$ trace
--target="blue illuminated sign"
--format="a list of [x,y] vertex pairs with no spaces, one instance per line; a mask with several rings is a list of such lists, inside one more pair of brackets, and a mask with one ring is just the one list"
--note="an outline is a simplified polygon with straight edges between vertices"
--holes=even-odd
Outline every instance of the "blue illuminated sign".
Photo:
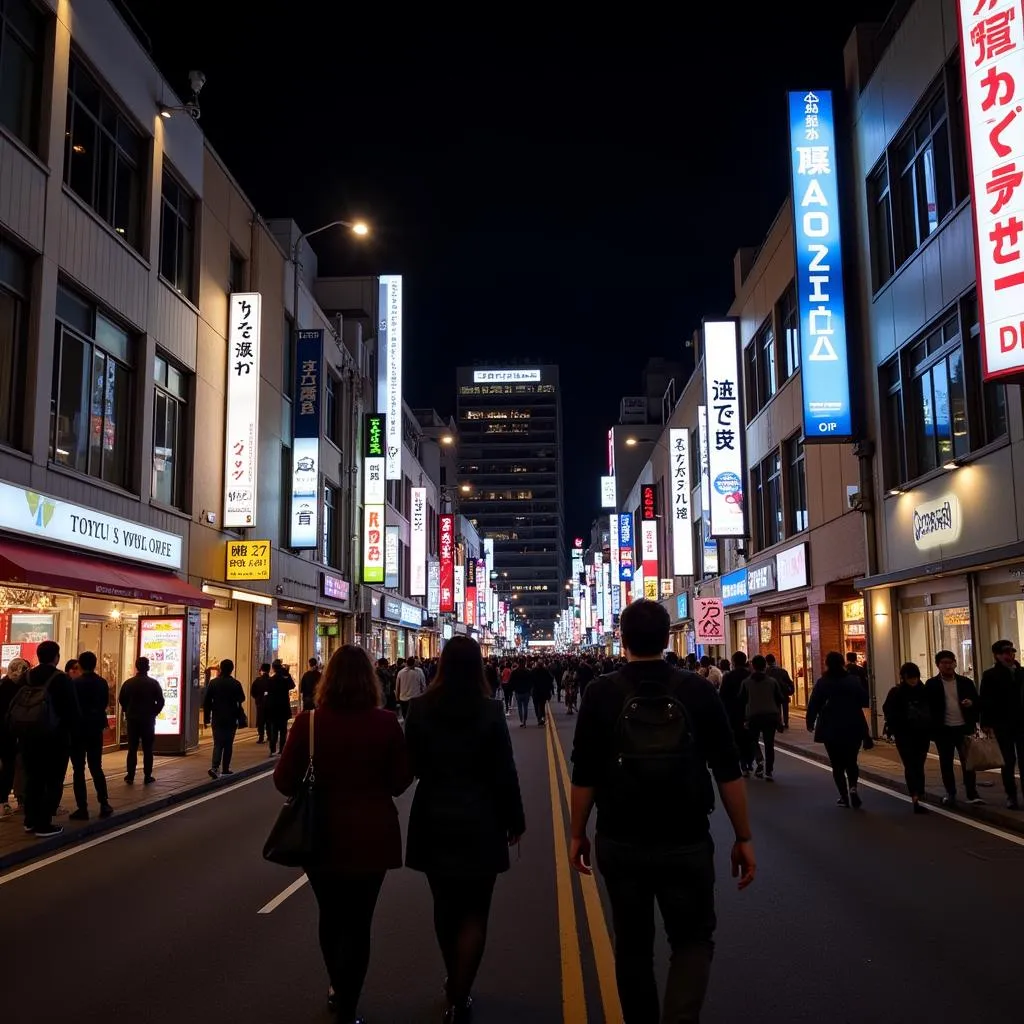
[[619,543],[619,577],[621,582],[632,582],[634,578],[634,552],[633,519],[631,514],[619,514],[618,519]]
[[688,619],[688,593],[683,592],[676,596],[676,618],[680,620]]
[[721,577],[721,591],[723,607],[727,607],[749,601],[746,568],[728,574]]
[[804,435],[807,442],[848,439],[854,436],[845,316],[835,140],[831,91],[789,92],[792,169],[792,187],[799,318]]

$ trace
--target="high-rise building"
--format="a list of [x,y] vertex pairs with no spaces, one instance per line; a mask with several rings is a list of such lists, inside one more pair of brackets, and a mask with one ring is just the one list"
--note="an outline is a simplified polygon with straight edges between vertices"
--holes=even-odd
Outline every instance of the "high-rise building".
[[551,639],[567,577],[562,460],[562,427],[557,366],[532,364],[461,368],[457,371],[458,473],[460,511],[475,523],[481,537],[494,539],[497,590],[503,599],[511,600],[528,626],[532,641]]

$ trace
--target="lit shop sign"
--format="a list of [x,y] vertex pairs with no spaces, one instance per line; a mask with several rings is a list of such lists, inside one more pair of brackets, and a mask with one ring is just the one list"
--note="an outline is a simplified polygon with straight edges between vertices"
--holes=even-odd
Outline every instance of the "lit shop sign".
[[616,485],[614,476],[601,476],[601,507],[605,509],[614,509],[616,506]]
[[691,478],[689,460],[689,439],[690,433],[688,429],[671,429],[669,441],[670,456],[673,551],[673,571],[675,576],[692,576],[694,572],[691,507]]
[[386,525],[385,530],[385,555],[384,586],[390,589],[394,589],[400,587],[400,562],[399,551],[401,528],[397,525]]
[[650,600],[657,600],[659,596],[658,589],[658,548],[657,525],[656,521],[644,520],[641,523],[641,544],[644,591],[643,596]]
[[776,589],[780,592],[796,589],[807,586],[809,582],[807,560],[807,544],[803,543],[776,554]]
[[775,590],[775,563],[772,561],[747,569],[747,592],[751,596]]
[[228,356],[225,440],[224,504],[223,525],[229,528],[251,527],[255,524],[256,506],[260,372],[261,293],[232,293],[229,297]]
[[801,350],[801,385],[803,397],[803,428],[806,442],[831,441],[854,436],[845,314],[835,138],[831,91],[824,90],[816,92],[789,92],[789,102],[794,230],[796,246],[796,274]]
[[290,547],[297,549],[315,549],[318,541],[319,457],[320,416],[323,366],[323,330],[302,330],[297,332],[296,351],[296,375],[293,410],[292,488],[290,524]]
[[139,657],[147,657],[150,662],[150,674],[160,685],[164,698],[164,706],[155,722],[154,731],[157,736],[179,736],[182,729],[182,693],[184,685],[185,657],[184,641],[185,637],[185,620],[184,616],[152,617],[143,616],[138,619],[138,639]]
[[450,514],[442,514],[439,518],[439,613],[453,613],[455,609],[454,554],[454,516]]
[[696,643],[704,645],[719,645],[725,643],[725,621],[723,603],[721,598],[697,597],[695,601],[694,619]]
[[463,605],[465,602],[465,568],[463,564],[456,564],[454,567],[454,601],[456,605]]
[[689,594],[685,592],[676,595],[676,616],[677,620],[684,620],[688,618],[689,608]]
[[226,581],[265,581],[271,579],[271,544],[269,540],[248,540],[244,541],[227,541],[226,546]]
[[384,275],[379,278],[380,300],[380,317],[386,331],[386,352],[380,362],[380,370],[384,375],[383,388],[385,403],[383,407],[387,418],[386,431],[386,480],[401,480],[402,428],[402,369],[403,345],[402,275]]
[[431,560],[428,565],[427,610],[429,617],[436,617],[440,611],[440,562]]
[[655,521],[657,517],[657,490],[655,484],[644,484],[641,489],[641,517],[642,521]]
[[1022,224],[1024,220],[1024,187],[1020,173],[1024,168],[1024,139],[1018,119],[1024,88],[1024,14],[1019,3],[1008,0],[958,0],[961,62],[965,84],[963,98],[967,128],[979,307],[982,335],[984,380],[1021,378],[1024,374],[1024,270]]
[[343,602],[348,601],[350,594],[350,586],[348,581],[342,578],[326,573],[321,573],[321,588],[324,597]]
[[385,580],[385,501],[386,487],[384,478],[386,417],[380,414],[366,414],[364,422],[363,447],[364,487],[363,492],[364,510],[362,582],[382,584]]
[[634,551],[633,520],[632,513],[618,514],[619,576],[620,582],[632,582],[634,575]]
[[474,383],[539,383],[541,379],[541,369],[509,369],[475,370],[473,377]]
[[739,362],[739,345],[736,321],[731,320],[704,322],[705,364],[704,368],[708,429],[708,455],[710,488],[708,516],[713,537],[745,537],[747,533],[744,494],[745,467]]
[[63,544],[85,551],[89,551],[174,570],[182,567],[182,537],[168,533],[0,481],[0,528],[51,544]]
[[411,491],[410,546],[410,588],[409,592],[411,596],[425,596],[427,592],[427,570],[426,566],[427,550],[427,490],[421,487],[413,487]]
[[962,523],[959,502],[955,494],[946,494],[933,501],[921,504],[913,509],[913,533],[915,546],[919,550],[929,550],[947,544],[953,544],[959,539]]
[[722,576],[720,582],[723,607],[728,607],[743,603],[749,600],[747,576],[747,569],[742,569]]
[[389,620],[398,622],[403,625],[411,627],[418,628],[422,625],[422,608],[393,598],[385,598],[384,617]]

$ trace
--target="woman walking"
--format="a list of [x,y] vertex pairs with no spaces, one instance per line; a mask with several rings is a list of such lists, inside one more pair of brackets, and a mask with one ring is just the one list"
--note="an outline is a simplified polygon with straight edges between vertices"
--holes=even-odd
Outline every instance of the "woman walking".
[[413,702],[405,731],[414,775],[420,778],[410,814],[406,863],[410,868],[426,873],[434,903],[434,928],[447,971],[445,1022],[459,1024],[469,1019],[472,988],[484,953],[491,902],[497,875],[510,869],[509,847],[517,844],[525,829],[521,793],[508,729],[500,704],[488,698],[480,648],[472,638],[457,636],[448,641],[442,653],[438,674],[426,695]]
[[927,811],[919,802],[925,791],[925,766],[933,729],[932,700],[921,680],[921,673],[916,663],[908,662],[900,668],[900,683],[891,689],[883,705],[886,732],[893,738],[903,764],[906,782],[914,813],[923,814]]
[[395,714],[381,709],[382,697],[378,677],[368,655],[360,648],[348,644],[335,653],[321,677],[315,694],[316,710],[298,715],[274,774],[275,786],[287,797],[297,793],[310,761],[310,737],[312,716],[317,797],[322,814],[322,849],[315,862],[304,867],[319,908],[319,942],[330,981],[328,1005],[345,1024],[358,1021],[356,1013],[369,962],[372,919],[387,869],[401,868],[401,833],[394,797],[406,791],[412,780],[404,736]]
[[806,719],[808,730],[813,732],[816,741],[824,743],[839,796],[838,806],[860,808],[862,803],[858,790],[859,770],[858,761],[859,751],[868,734],[863,710],[869,703],[868,691],[859,679],[848,674],[843,654],[831,651],[826,657],[826,672],[815,684],[808,703]]

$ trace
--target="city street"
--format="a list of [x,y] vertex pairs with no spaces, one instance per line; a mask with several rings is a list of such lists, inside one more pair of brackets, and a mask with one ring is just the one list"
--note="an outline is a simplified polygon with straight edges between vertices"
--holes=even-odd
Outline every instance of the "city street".
[[[1021,838],[955,821],[940,813],[914,818],[903,798],[865,787],[862,813],[837,810],[829,772],[793,755],[780,754],[775,785],[751,781],[751,797],[760,873],[753,889],[739,895],[727,875],[728,826],[716,815],[720,873],[720,929],[706,1022],[954,1020],[1019,1021],[1020,995],[1015,961],[1024,894],[1019,883],[1024,856]],[[267,777],[257,777],[195,805],[185,804],[153,824],[140,823],[1,877],[3,1019],[13,1024],[73,1020],[87,1024],[129,1015],[153,1022],[272,1022],[325,1019],[325,978],[317,947],[314,905],[307,885],[280,899],[300,874],[263,863],[259,848],[280,801]],[[554,843],[554,818],[564,821],[564,761],[574,721],[556,714],[560,754],[539,727],[512,730],[527,808],[528,831],[512,871],[499,882],[488,952],[477,989],[477,1021],[581,1024],[615,1019],[604,913],[574,878],[571,901],[562,835]],[[375,924],[374,953],[362,1008],[371,1022],[427,1022],[440,1020],[442,967],[433,939],[426,881],[412,872],[395,872],[387,880]]]

